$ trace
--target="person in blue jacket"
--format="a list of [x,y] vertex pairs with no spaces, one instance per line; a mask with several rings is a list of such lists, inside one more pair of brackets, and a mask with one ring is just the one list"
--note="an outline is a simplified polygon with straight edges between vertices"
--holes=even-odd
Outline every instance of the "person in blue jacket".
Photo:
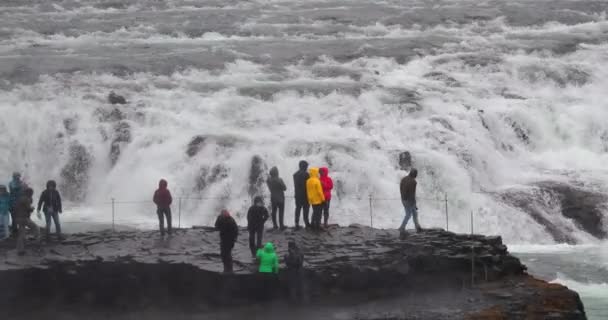
[[12,222],[11,223],[11,232],[13,235],[17,235],[17,230],[18,232],[15,213],[15,206],[17,202],[20,198],[23,192],[25,185],[21,179],[21,175],[18,171],[13,173],[12,181],[10,181],[9,186],[10,197],[9,198],[9,209],[11,217]]
[[9,212],[10,196],[5,185],[0,185],[0,241],[9,237],[9,227],[10,221],[9,216]]

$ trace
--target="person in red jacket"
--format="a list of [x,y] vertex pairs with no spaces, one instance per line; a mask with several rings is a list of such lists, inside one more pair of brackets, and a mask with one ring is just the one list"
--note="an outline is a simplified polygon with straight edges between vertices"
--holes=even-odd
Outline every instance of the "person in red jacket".
[[153,199],[154,202],[157,206],[157,213],[159,221],[161,237],[165,235],[164,222],[166,216],[167,222],[167,230],[169,235],[173,234],[172,233],[172,223],[171,210],[170,206],[172,203],[172,197],[170,192],[167,188],[167,181],[162,178],[159,182],[159,188],[155,191]]
[[320,179],[325,199],[323,210],[324,223],[324,227],[327,228],[328,226],[329,210],[331,197],[331,193],[333,188],[333,180],[328,175],[328,168],[322,167],[320,170]]

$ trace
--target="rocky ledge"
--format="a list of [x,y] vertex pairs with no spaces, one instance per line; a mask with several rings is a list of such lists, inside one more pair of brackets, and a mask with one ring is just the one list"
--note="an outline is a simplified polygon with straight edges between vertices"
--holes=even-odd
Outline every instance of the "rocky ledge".
[[[287,283],[281,273],[274,299],[260,302],[254,262],[248,249],[246,231],[242,230],[234,252],[235,274],[223,275],[219,253],[218,234],[209,228],[178,229],[171,238],[163,239],[154,231],[96,232],[70,235],[67,240],[31,246],[26,256],[18,256],[9,241],[0,245],[0,306],[13,317],[31,318],[36,316],[59,317],[66,313],[82,313],[94,319],[97,313],[90,310],[103,310],[103,318],[114,312],[111,316],[120,319],[138,312],[136,317],[159,318],[202,315],[216,319],[239,319],[255,313],[257,317],[267,319],[367,319],[586,319],[582,304],[577,293],[562,286],[537,280],[526,274],[525,268],[518,259],[509,254],[500,237],[459,234],[433,229],[400,238],[396,231],[374,229],[360,226],[340,227],[334,226],[320,233],[303,230],[267,231],[264,240],[276,243],[280,257],[285,256],[288,240],[295,240],[301,247],[306,256],[304,281],[306,300],[296,306],[285,303],[285,287]],[[272,308],[260,307],[271,303]],[[179,308],[178,315],[171,311]]]

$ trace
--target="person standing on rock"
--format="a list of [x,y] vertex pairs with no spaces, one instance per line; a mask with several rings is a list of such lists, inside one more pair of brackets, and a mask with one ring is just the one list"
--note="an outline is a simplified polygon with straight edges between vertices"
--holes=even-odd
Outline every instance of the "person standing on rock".
[[10,236],[9,226],[10,224],[10,215],[9,211],[10,201],[10,196],[5,185],[0,185],[0,240],[4,240]]
[[302,159],[299,163],[299,170],[293,175],[294,185],[295,207],[295,228],[297,231],[300,227],[299,223],[300,219],[300,212],[303,211],[303,217],[306,229],[310,227],[309,214],[310,206],[307,198],[307,194],[306,185],[309,175],[307,171],[308,167],[308,163]]
[[312,206],[313,210],[312,224],[312,228],[316,230],[320,230],[321,226],[321,220],[325,199],[323,190],[319,176],[319,169],[314,167],[310,169],[310,176],[306,183],[306,187],[308,202]]
[[233,266],[232,255],[231,253],[238,236],[238,227],[234,219],[233,219],[228,211],[224,209],[222,210],[215,223],[215,227],[220,233],[220,253],[222,260],[224,269],[224,273],[233,273]]
[[21,179],[21,174],[18,172],[14,172],[11,180],[9,184],[10,201],[9,205],[9,209],[12,221],[11,226],[11,233],[16,236],[18,232],[18,229],[16,221],[16,211],[15,206],[17,202],[20,198],[24,189],[25,189],[25,185]]
[[402,202],[405,212],[405,216],[401,225],[399,229],[401,234],[404,235],[406,226],[409,221],[409,219],[413,217],[414,224],[417,231],[418,232],[422,231],[418,220],[418,216],[416,200],[416,192],[417,182],[416,180],[418,172],[417,169],[412,168],[408,176],[404,177],[401,181],[400,186],[400,190]]
[[332,191],[333,187],[333,180],[328,175],[328,168],[322,167],[320,170],[320,180],[323,190],[325,201],[323,207],[323,211],[324,227],[327,228],[328,226],[329,211]]
[[[279,172],[277,167],[273,167],[270,171],[270,176],[267,181],[267,185],[269,189],[271,196],[271,213],[273,225],[273,228],[276,229],[280,226],[281,230],[285,229],[284,220],[285,198],[284,192],[287,190],[286,186],[283,180],[279,176]],[[279,215],[279,226],[277,226],[277,210]]]
[[59,193],[56,188],[56,182],[52,180],[49,180],[46,185],[46,190],[44,190],[40,196],[38,203],[37,210],[38,214],[40,214],[41,208],[45,216],[46,226],[46,235],[47,241],[50,237],[51,224],[54,220],[56,234],[59,240],[63,239],[61,231],[61,226],[59,216],[62,212],[62,202],[61,197]]
[[287,277],[290,296],[290,299],[295,302],[303,300],[303,268],[304,256],[300,249],[294,241],[289,241],[288,246],[288,253],[285,259],[286,264],[287,268]]
[[264,205],[264,199],[260,196],[256,196],[253,201],[253,205],[249,208],[247,216],[249,236],[249,244],[252,255],[255,259],[258,248],[261,248],[263,238],[264,228],[264,223],[268,220],[269,216],[268,211]]
[[269,299],[273,297],[275,289],[278,286],[277,281],[278,280],[277,275],[279,272],[279,260],[275,250],[274,246],[271,242],[267,242],[264,247],[257,250],[256,257],[259,263],[259,271],[261,288],[259,290],[260,296],[264,299]]
[[19,199],[15,202],[14,206],[16,223],[18,228],[17,249],[19,255],[23,255],[26,252],[24,251],[26,234],[26,229],[29,229],[33,231],[38,242],[40,242],[40,234],[39,227],[31,219],[31,214],[34,210],[33,205],[33,189],[27,187],[23,192]]
[[171,211],[172,197],[170,192],[168,188],[168,182],[164,179],[159,180],[159,188],[155,192],[153,197],[153,201],[157,207],[157,213],[159,221],[159,225],[161,237],[164,237],[165,234],[164,221],[166,217],[167,223],[167,230],[169,235],[173,234],[172,233],[172,218]]

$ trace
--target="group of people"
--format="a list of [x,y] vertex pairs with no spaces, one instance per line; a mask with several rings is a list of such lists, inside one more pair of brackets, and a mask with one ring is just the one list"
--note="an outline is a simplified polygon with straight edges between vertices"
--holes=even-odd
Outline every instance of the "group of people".
[[[34,190],[23,181],[19,172],[14,172],[11,180],[7,189],[6,185],[0,185],[0,240],[12,237],[17,238],[17,250],[20,255],[24,254],[25,241],[27,229],[31,230],[39,242],[41,240],[39,226],[31,219],[31,215],[34,211],[33,200]],[[46,185],[46,189],[40,195],[37,207],[38,218],[41,219],[41,209],[44,214],[46,222],[46,232],[47,240],[50,240],[50,233],[52,222],[54,222],[57,235],[59,239],[63,239],[61,232],[61,226],[59,216],[62,212],[62,203],[60,194],[55,181],[49,180]]]
[[[259,291],[269,296],[271,295],[276,281],[276,276],[279,272],[279,258],[276,253],[274,243],[268,242],[261,248],[263,229],[263,222],[268,219],[268,212],[264,205],[261,197],[256,197],[254,204],[250,209],[248,213],[248,219],[249,243],[251,252],[253,257],[259,264],[258,272],[263,278],[261,282],[264,287]],[[232,273],[233,269],[232,250],[238,238],[239,230],[237,223],[227,210],[223,209],[217,218],[215,224],[215,228],[220,232],[220,255],[222,260],[224,273]],[[290,296],[297,301],[303,297],[303,287],[302,283],[304,255],[294,241],[288,241],[288,252],[285,258],[285,262],[287,267],[287,277]]]
[[[300,216],[302,212],[305,227],[317,230],[321,230],[321,220],[323,217],[323,225],[326,229],[328,224],[330,204],[332,195],[333,185],[333,181],[329,174],[328,168],[324,167],[318,168],[314,167],[308,170],[308,163],[303,159],[299,164],[299,170],[293,174],[294,193],[295,201],[295,226],[296,230],[300,229]],[[284,193],[287,189],[285,184],[279,176],[278,168],[274,167],[270,171],[270,176],[267,181],[267,183],[271,196],[272,219],[274,228],[285,229],[284,219],[285,197]],[[312,219],[309,219],[309,213],[312,206]],[[276,219],[277,210],[279,215],[279,226]]]
[[[265,205],[263,196],[255,196],[252,204],[247,213],[247,228],[249,235],[249,248],[252,256],[259,264],[259,274],[265,277],[263,283],[272,283],[275,276],[279,271],[279,259],[276,253],[274,243],[268,242],[262,246],[265,226],[266,221],[272,216],[273,229],[285,229],[284,218],[286,184],[280,176],[277,167],[270,168],[267,184],[270,194],[271,214]],[[308,163],[302,159],[299,164],[299,170],[293,174],[295,205],[295,230],[300,229],[300,213],[303,212],[305,227],[314,230],[321,230],[321,218],[324,218],[323,225],[327,227],[333,182],[329,176],[327,168],[308,168]],[[215,221],[215,228],[220,232],[220,254],[223,264],[224,273],[233,273],[232,251],[239,235],[239,228],[235,220],[227,209],[223,209]],[[418,210],[416,202],[417,170],[413,168],[409,174],[401,180],[400,187],[401,200],[405,211],[405,216],[399,229],[402,237],[405,235],[405,227],[412,217],[418,233],[422,230],[418,220]],[[285,258],[287,269],[287,277],[291,295],[295,297],[302,295],[302,275],[304,256],[295,241],[288,241],[288,253]],[[172,197],[167,187],[167,183],[164,179],[159,181],[159,188],[155,191],[153,199],[156,205],[161,235],[165,235],[164,224],[166,218],[168,227],[168,233],[171,234],[171,209]],[[312,207],[312,219],[308,220],[310,207]]]

